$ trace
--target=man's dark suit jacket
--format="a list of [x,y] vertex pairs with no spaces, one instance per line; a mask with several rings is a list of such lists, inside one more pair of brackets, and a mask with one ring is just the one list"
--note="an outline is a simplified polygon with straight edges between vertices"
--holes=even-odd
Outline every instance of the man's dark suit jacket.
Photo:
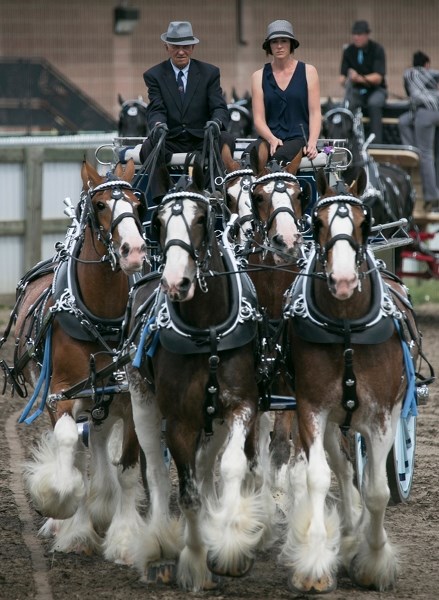
[[183,104],[181,101],[174,71],[169,60],[163,62],[146,71],[143,76],[148,89],[149,101],[147,112],[148,124],[151,131],[157,122],[166,123],[169,129],[167,136],[168,141],[177,137],[185,130],[192,135],[203,140],[205,123],[210,120],[217,119],[222,123],[222,129],[226,128],[229,122],[229,115],[220,85],[220,70],[215,66],[191,58],[185,94]]

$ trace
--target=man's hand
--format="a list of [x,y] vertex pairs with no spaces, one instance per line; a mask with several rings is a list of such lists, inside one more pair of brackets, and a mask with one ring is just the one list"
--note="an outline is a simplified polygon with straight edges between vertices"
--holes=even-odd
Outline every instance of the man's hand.
[[211,131],[213,135],[215,138],[219,138],[220,134],[221,126],[218,120],[210,120],[212,121],[207,121],[205,127],[204,126],[205,131]]
[[169,130],[167,125],[165,124],[167,123],[157,123],[151,132],[150,137],[153,144],[156,145],[162,136],[163,134],[167,134]]

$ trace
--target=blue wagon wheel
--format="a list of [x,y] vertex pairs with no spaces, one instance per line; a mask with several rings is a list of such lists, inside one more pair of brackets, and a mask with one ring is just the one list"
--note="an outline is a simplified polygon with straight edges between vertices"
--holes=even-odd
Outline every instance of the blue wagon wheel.
[[391,498],[395,504],[408,501],[410,494],[413,480],[415,459],[416,437],[417,418],[410,413],[406,418],[401,416],[398,422],[394,444],[387,460],[387,475],[391,494]]
[[[387,471],[388,483],[391,495],[391,501],[395,504],[408,501],[410,494],[413,481],[415,460],[416,436],[416,417],[410,414],[406,418],[401,416],[397,424],[397,428],[394,443],[387,459]],[[352,454],[354,463],[355,483],[361,494],[364,472],[367,461],[367,454],[364,438],[358,433],[353,434],[353,450]]]

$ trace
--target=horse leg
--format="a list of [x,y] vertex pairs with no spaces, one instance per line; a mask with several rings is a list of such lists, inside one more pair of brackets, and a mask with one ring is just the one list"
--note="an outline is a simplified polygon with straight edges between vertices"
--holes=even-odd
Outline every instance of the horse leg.
[[[304,484],[305,488],[293,492],[292,510],[289,516],[287,538],[282,551],[282,560],[289,567],[288,582],[289,588],[296,594],[315,594],[328,593],[336,588],[336,573],[339,544],[339,520],[335,505],[331,508],[326,506],[326,498],[330,487],[331,475],[324,451],[323,440],[326,419],[324,415],[305,412],[302,407],[298,412],[300,440],[307,440],[308,453],[306,458],[304,450],[297,446],[296,459],[293,463],[290,475],[291,484]],[[308,424],[304,424],[304,416],[308,417]]]
[[291,437],[294,415],[293,411],[278,411],[275,413],[273,429],[270,443],[271,463],[273,473],[273,487],[285,492],[286,488],[287,474],[291,451],[292,446]]
[[386,467],[387,456],[392,447],[396,428],[396,422],[400,415],[400,403],[393,408],[391,420],[387,419],[382,430],[373,434],[369,431],[362,432],[366,441],[367,459],[364,483],[362,490],[365,507],[365,511],[362,521],[362,527],[355,555],[352,560],[349,572],[351,578],[357,585],[382,591],[392,588],[396,582],[398,571],[398,563],[395,550],[389,541],[384,526],[385,511],[390,495],[387,478]]
[[[356,535],[361,514],[362,503],[360,495],[353,482],[354,478],[354,472],[352,463],[349,457],[348,438],[341,433],[339,426],[333,423],[328,423],[326,428],[324,442],[325,449],[327,453],[329,465],[336,477],[338,482],[340,495],[340,501],[342,513],[342,538],[341,543],[342,547],[341,556],[350,555],[350,549],[355,543],[357,538]],[[344,566],[348,569],[348,565]]]
[[200,492],[203,498],[208,498],[213,501],[217,500],[217,492],[215,484],[215,465],[217,457],[229,433],[228,426],[224,423],[218,423],[214,422],[214,432],[212,436],[205,436],[202,441],[196,457],[196,463],[197,481],[199,482]]
[[[205,535],[207,545],[209,549],[207,558],[209,569],[217,575],[239,576],[245,575],[253,565],[255,552],[267,531],[269,513],[274,513],[274,503],[269,493],[263,494],[263,475],[258,465],[257,446],[256,440],[257,426],[255,413],[248,403],[242,403],[239,410],[235,410],[229,419],[230,423],[230,435],[223,453],[220,465],[221,488],[218,503],[208,503]],[[266,506],[269,496],[272,506]]]
[[180,525],[178,521],[170,516],[169,503],[171,495],[171,484],[168,469],[165,463],[161,441],[161,435],[162,415],[157,405],[155,397],[136,368],[128,366],[127,371],[130,388],[133,416],[137,437],[146,459],[146,477],[148,484],[150,505],[147,526],[147,530],[133,539],[133,550],[136,565],[143,579],[147,582],[159,581],[165,583],[175,577],[175,563],[182,546]]
[[73,402],[69,401],[58,402],[56,420],[53,431],[46,433],[32,452],[32,460],[25,463],[24,468],[24,475],[26,484],[36,508],[44,515],[56,519],[66,519],[74,515],[86,493],[86,487],[83,474],[78,467],[77,461],[78,431],[76,422],[72,415]]
[[[113,517],[106,533],[103,546],[105,559],[118,563],[130,565],[134,563],[133,538],[146,536],[146,524],[138,511],[138,499],[140,495],[141,488],[139,476],[139,447],[133,424],[131,408],[128,398],[120,399],[118,405],[125,404],[121,412],[122,421],[118,421],[113,428],[108,445],[111,462],[115,471],[117,483],[115,490],[115,496],[116,502]],[[118,434],[122,433],[122,440],[117,440]]]

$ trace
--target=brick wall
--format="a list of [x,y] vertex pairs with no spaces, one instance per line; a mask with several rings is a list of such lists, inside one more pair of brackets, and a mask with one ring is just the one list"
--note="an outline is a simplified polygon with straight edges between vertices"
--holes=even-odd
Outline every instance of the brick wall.
[[126,99],[146,94],[142,76],[143,70],[166,58],[159,36],[165,31],[170,20],[191,20],[195,34],[201,41],[193,55],[221,67],[223,88],[229,97],[233,86],[241,95],[250,88],[250,75],[266,61],[261,45],[269,22],[282,17],[292,21],[296,35],[301,44],[296,53],[297,58],[315,65],[319,71],[322,96],[339,97],[338,75],[342,46],[350,41],[351,23],[357,19],[367,19],[371,25],[373,38],[384,45],[387,53],[390,98],[403,96],[402,72],[410,63],[413,52],[421,49],[431,56],[433,68],[439,68],[439,47],[437,43],[439,0],[424,0],[415,4],[410,0],[369,0],[338,0],[334,2],[315,0],[299,3],[292,0],[242,0],[242,39],[246,44],[239,44],[237,37],[236,0],[190,0],[184,4],[175,0],[156,2],[149,0],[129,0],[128,5],[140,9],[140,20],[132,35],[120,36],[113,34],[113,10],[118,0],[1,0],[0,51],[2,56],[21,57],[44,57],[116,118],[119,111],[118,92]]

